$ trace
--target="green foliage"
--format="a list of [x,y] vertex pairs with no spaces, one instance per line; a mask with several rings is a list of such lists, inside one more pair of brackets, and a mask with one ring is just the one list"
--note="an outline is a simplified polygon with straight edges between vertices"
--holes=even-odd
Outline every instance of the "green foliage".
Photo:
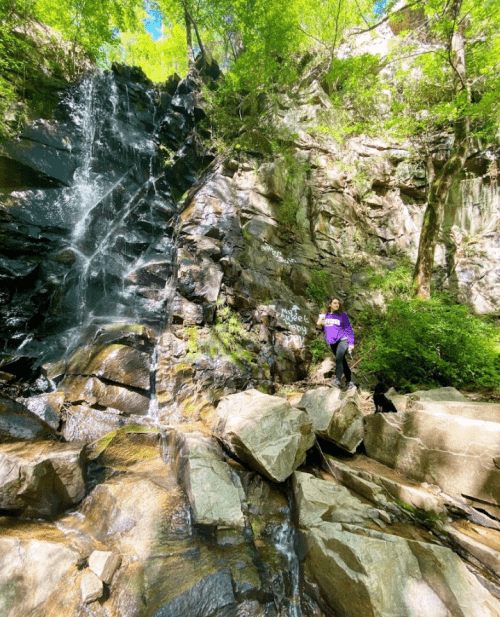
[[192,361],[203,356],[211,356],[226,355],[235,363],[248,368],[256,365],[257,357],[253,350],[256,346],[257,340],[256,335],[246,331],[238,314],[222,301],[218,302],[215,320],[208,333],[202,337],[200,331],[196,326],[185,328],[188,339],[186,361]]
[[21,28],[31,14],[29,4],[24,7],[16,0],[8,0],[0,4],[0,139],[8,137],[18,128],[27,111],[27,107],[24,101],[24,78],[26,57],[28,44],[15,34],[15,30]]
[[332,85],[334,89],[331,99],[336,110],[341,114],[350,109],[349,120],[345,119],[340,132],[342,138],[350,134],[371,133],[376,128],[379,132],[381,128],[381,120],[387,107],[387,91],[383,91],[381,86],[382,82],[379,74],[383,66],[378,56],[367,54],[362,54],[357,56],[340,59],[333,58],[331,69],[326,78]]
[[197,353],[199,347],[198,332],[198,328],[195,326],[191,327],[186,327],[185,332],[188,338],[187,348],[188,354],[193,355]]
[[[500,23],[500,7],[498,2],[491,1],[469,0],[452,3],[461,7],[457,15],[443,8],[442,3],[435,0],[430,0],[422,5],[425,10],[425,21],[428,39],[434,41],[434,48],[417,53],[417,41],[412,40],[411,32],[402,32],[402,45],[394,51],[393,61],[415,56],[410,63],[401,63],[396,76],[397,84],[397,95],[394,99],[392,126],[407,132],[419,134],[449,126],[461,117],[468,117],[471,123],[471,130],[479,136],[492,136],[498,126],[498,103],[500,88],[500,78],[497,68],[500,61],[500,44],[497,34]],[[460,79],[452,65],[455,60],[454,53],[451,49],[452,35],[459,28],[465,39],[465,50],[463,74]]]
[[[500,387],[499,327],[487,318],[475,314],[466,306],[453,303],[447,295],[440,295],[428,300],[401,298],[396,296],[389,302],[386,312],[366,311],[357,318],[361,335],[360,354],[363,358],[362,371],[383,374],[387,380],[400,385],[428,383],[461,386],[472,383],[487,387]],[[407,281],[403,278],[401,285],[407,290]]]
[[309,299],[315,302],[317,306],[321,307],[325,306],[329,296],[332,294],[332,289],[331,274],[324,270],[313,270],[310,275],[310,280],[306,290],[306,294]]
[[312,3],[308,0],[296,0],[297,10],[301,16],[301,29],[308,38],[310,44],[333,53],[340,43],[345,41],[344,35],[348,29],[360,24],[366,25],[368,21],[373,21],[375,4],[372,0],[357,0],[353,2],[348,2],[341,0],[322,0]]
[[394,499],[397,506],[408,513],[418,521],[422,524],[426,526],[433,526],[437,523],[442,522],[445,517],[444,513],[433,511],[427,511],[417,508],[414,506],[397,498]]
[[311,353],[312,357],[312,363],[317,364],[320,362],[331,353],[330,347],[322,334],[320,338],[312,339],[308,345],[308,348]]
[[247,349],[247,344],[252,337],[243,327],[241,320],[236,312],[233,312],[229,306],[221,303],[218,307],[215,322],[212,328],[212,336],[211,351],[217,353],[223,351],[230,354],[233,358],[249,362],[253,361],[253,356]]
[[301,200],[308,185],[308,176],[310,169],[310,164],[299,160],[294,155],[294,150],[286,146],[284,147],[277,142],[273,142],[272,147],[275,156],[281,156],[284,160],[284,190],[282,199],[279,205],[278,216],[281,223],[288,227],[295,227],[297,224],[297,216]]
[[404,262],[397,266],[394,270],[374,273],[368,281],[368,287],[372,289],[376,288],[382,290],[385,298],[390,301],[396,298],[410,300],[412,295],[413,266],[408,262]]
[[187,54],[187,46],[182,26],[175,22],[158,41],[154,41],[147,31],[127,32],[121,34],[119,44],[111,46],[108,51],[108,62],[115,61],[134,66],[140,66],[151,80],[157,83],[164,81],[174,72],[184,77],[188,71]]
[[61,0],[55,4],[52,0],[36,0],[35,9],[36,16],[43,22],[48,24],[61,33],[65,39],[72,43],[72,53],[75,54],[78,47],[82,47],[96,59],[103,55],[105,46],[112,46],[118,44],[119,39],[118,32],[133,32],[143,28],[141,20],[144,16],[144,9],[142,3],[137,0]]

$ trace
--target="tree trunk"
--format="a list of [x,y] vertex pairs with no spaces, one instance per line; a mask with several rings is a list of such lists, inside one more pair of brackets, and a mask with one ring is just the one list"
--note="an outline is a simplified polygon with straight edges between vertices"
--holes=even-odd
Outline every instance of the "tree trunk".
[[435,250],[444,215],[444,211],[449,195],[452,184],[462,170],[467,159],[469,148],[469,119],[465,117],[455,123],[455,140],[449,157],[442,169],[436,175],[432,161],[428,161],[428,170],[430,174],[430,183],[428,195],[428,201],[421,230],[417,260],[414,273],[413,284],[414,291],[416,296],[423,299],[429,299],[431,292],[431,280],[434,261]]
[[192,43],[191,22],[189,15],[189,13],[186,8],[184,14],[186,33],[186,39],[188,50],[188,62],[190,67],[194,66],[194,52]]
[[[466,161],[469,150],[470,120],[464,113],[454,124],[454,141],[449,157],[441,170],[437,174],[430,158],[427,162],[429,187],[427,205],[422,226],[419,243],[418,254],[413,280],[413,288],[416,296],[423,299],[428,299],[431,294],[431,281],[434,262],[435,250],[444,215],[444,209],[449,197],[451,186],[462,170]],[[471,100],[467,82],[465,59],[465,39],[459,19],[462,4],[462,0],[452,0],[448,10],[453,23],[448,44],[448,54],[449,62],[454,73],[454,87],[456,97],[465,91],[467,95],[467,101]]]
[[184,11],[184,15],[186,30],[187,41],[189,53],[189,59],[190,65],[194,66],[195,62],[194,50],[193,49],[192,40],[191,25],[194,29],[195,33],[202,58],[202,62],[205,63],[206,61],[206,54],[205,50],[199,31],[198,26],[190,11],[186,0],[183,0]]

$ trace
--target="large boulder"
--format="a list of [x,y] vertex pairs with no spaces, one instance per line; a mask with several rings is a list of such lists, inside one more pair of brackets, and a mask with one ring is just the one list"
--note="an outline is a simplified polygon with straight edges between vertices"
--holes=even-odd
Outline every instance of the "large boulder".
[[500,603],[478,581],[456,554],[449,549],[433,544],[411,540],[377,531],[365,530],[360,534],[360,528],[354,525],[324,522],[306,532],[308,547],[307,565],[320,587],[330,606],[345,617],[368,616],[373,617],[445,617],[455,615],[463,617],[498,617],[500,613]]
[[313,430],[317,435],[332,442],[352,454],[363,440],[363,416],[359,406],[360,399],[357,390],[343,392],[338,388],[319,388],[305,393],[298,405],[299,409],[306,411],[313,421]]
[[24,404],[31,412],[35,414],[52,427],[54,430],[58,430],[61,422],[62,412],[61,412],[65,399],[64,392],[54,391],[31,397],[24,400]]
[[86,464],[83,444],[64,444],[49,442],[30,443],[20,442],[0,445],[0,509],[27,517],[37,517],[49,518],[82,500],[85,495]]
[[415,400],[422,401],[436,402],[449,401],[467,402],[466,397],[461,394],[455,387],[443,387],[429,390],[420,390],[413,392],[408,396]]
[[307,528],[320,524],[324,521],[333,522],[342,522],[362,524],[378,518],[380,513],[377,509],[364,503],[347,488],[334,481],[328,481],[317,478],[307,473],[296,471],[293,476],[293,485],[299,518],[300,527]]
[[34,532],[32,537],[28,537],[25,529],[23,535],[6,534],[0,527],[0,552],[2,556],[0,563],[0,614],[5,617],[17,617],[30,614],[38,606],[43,604],[56,591],[61,595],[61,585],[67,585],[68,578],[76,575],[82,557],[78,552],[66,544],[64,534],[53,529],[38,529],[38,539]]
[[96,377],[90,377],[75,375],[66,378],[61,386],[64,391],[66,396],[66,400],[72,403],[82,403],[102,408],[107,407],[123,412],[123,415],[146,415],[149,410],[150,400],[149,395],[146,391],[124,386],[111,384]]
[[100,438],[114,430],[124,427],[132,421],[124,412],[109,407],[104,410],[96,409],[84,404],[70,406],[66,412],[64,425],[62,429],[63,437],[68,441],[83,441],[90,442]]
[[400,471],[415,480],[436,484],[451,495],[463,495],[494,504],[500,504],[500,470],[497,463],[500,455],[500,405],[459,402],[430,402],[418,401],[412,410],[402,414],[377,414],[366,417],[364,445],[368,456]]
[[241,507],[241,502],[245,497],[239,477],[223,459],[221,448],[216,441],[199,433],[188,433],[184,434],[176,433],[177,446],[175,450],[177,454],[176,466],[181,484],[185,489],[189,498],[194,522],[199,524],[230,527],[240,529],[244,529],[245,523]]
[[266,395],[256,390],[249,390],[223,398],[216,410],[213,428],[213,432],[235,456],[273,481],[282,482],[305,460],[306,452],[314,444],[314,435],[311,421],[305,412],[292,408],[287,401],[279,397]]
[[56,431],[48,424],[21,404],[12,399],[4,396],[0,396],[0,442],[7,442],[25,440],[57,438]]
[[100,377],[118,384],[130,386],[144,390],[149,390],[150,384],[150,363],[148,354],[122,344],[112,344],[110,345],[99,345],[79,348],[72,357],[67,368],[67,373],[74,375],[84,375]]

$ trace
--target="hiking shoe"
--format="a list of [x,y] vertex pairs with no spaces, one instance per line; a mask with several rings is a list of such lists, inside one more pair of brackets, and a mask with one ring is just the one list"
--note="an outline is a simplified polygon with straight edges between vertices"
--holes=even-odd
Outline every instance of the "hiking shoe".
[[358,387],[351,381],[347,384],[347,388],[345,389],[350,390],[355,389]]
[[340,381],[336,378],[334,378],[332,382],[332,387],[335,387],[340,388],[341,386],[341,385]]

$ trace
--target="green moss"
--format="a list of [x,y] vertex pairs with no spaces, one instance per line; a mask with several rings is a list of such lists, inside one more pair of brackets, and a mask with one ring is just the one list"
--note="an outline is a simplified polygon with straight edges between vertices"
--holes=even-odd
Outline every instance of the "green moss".
[[107,434],[89,446],[89,458],[94,459],[98,457],[110,444],[115,438],[120,439],[122,435],[135,434],[141,434],[156,433],[159,431],[154,427],[131,423],[124,427],[115,430]]
[[443,521],[444,514],[434,511],[427,511],[419,509],[412,505],[397,498],[395,498],[394,501],[398,507],[412,515],[416,519],[423,524],[427,526]]
[[188,354],[194,354],[198,351],[199,345],[198,328],[195,326],[185,328],[185,332],[188,338],[188,344],[187,346]]
[[311,300],[315,302],[317,306],[321,307],[325,306],[329,296],[333,293],[332,278],[331,273],[326,270],[313,270],[310,274],[309,284],[307,285],[306,292],[306,296]]

